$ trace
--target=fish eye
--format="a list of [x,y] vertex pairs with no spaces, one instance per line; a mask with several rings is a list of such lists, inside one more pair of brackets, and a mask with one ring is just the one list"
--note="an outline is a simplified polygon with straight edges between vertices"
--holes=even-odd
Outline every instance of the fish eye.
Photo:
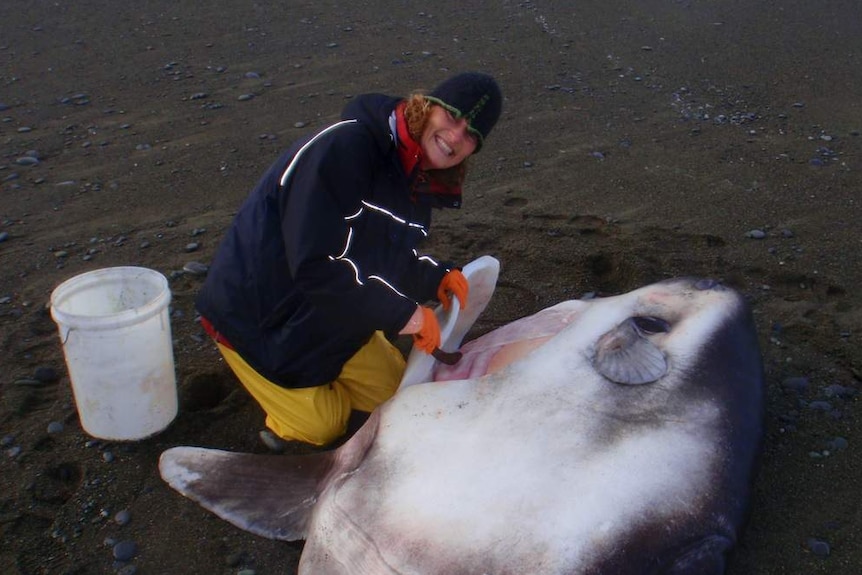
[[666,321],[660,318],[651,316],[637,316],[631,319],[639,331],[647,335],[651,335],[661,333],[666,333],[670,331],[670,324]]

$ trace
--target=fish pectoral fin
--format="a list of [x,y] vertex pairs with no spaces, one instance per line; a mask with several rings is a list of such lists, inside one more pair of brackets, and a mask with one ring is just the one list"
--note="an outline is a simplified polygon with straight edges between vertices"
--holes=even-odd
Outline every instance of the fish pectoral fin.
[[627,320],[606,333],[598,340],[593,365],[602,376],[616,383],[632,385],[636,385],[654,382],[666,374],[668,368],[666,359],[660,349],[643,335],[632,320]]
[[289,541],[305,538],[307,523],[318,494],[320,480],[331,467],[332,451],[294,457],[283,455],[260,455],[184,446],[169,449],[162,453],[159,463],[160,473],[164,481],[177,491],[223,519],[242,529],[266,538]]

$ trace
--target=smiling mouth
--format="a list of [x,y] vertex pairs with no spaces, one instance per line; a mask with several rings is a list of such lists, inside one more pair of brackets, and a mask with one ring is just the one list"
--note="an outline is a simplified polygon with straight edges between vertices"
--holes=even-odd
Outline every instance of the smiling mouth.
[[443,151],[446,156],[451,156],[455,153],[450,146],[440,137],[435,137],[439,148]]

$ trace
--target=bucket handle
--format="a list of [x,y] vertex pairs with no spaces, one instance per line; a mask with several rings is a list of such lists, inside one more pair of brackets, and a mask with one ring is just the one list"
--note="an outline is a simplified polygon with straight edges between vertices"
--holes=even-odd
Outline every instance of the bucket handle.
[[66,329],[65,334],[63,334],[61,329],[61,345],[65,345],[67,343],[69,335],[73,330],[75,328],[69,327],[67,328]]

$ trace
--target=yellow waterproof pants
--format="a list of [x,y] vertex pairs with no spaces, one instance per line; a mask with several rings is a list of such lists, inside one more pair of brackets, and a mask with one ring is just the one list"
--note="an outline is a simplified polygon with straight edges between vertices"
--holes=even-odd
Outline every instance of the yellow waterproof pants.
[[401,352],[386,339],[382,332],[377,332],[344,366],[337,379],[327,384],[314,387],[291,389],[282,387],[268,380],[257,372],[235,351],[219,343],[215,343],[226,362],[243,385],[266,413],[266,426],[279,437],[289,440],[297,440],[319,446],[331,443],[346,432],[348,419],[352,410],[370,412],[395,394],[405,369],[405,361]]

